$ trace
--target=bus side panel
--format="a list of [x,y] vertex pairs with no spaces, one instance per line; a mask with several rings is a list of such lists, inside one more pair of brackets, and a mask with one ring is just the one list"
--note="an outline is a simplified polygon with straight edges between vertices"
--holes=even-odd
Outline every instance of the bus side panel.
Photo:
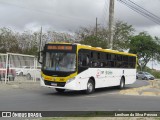
[[131,84],[135,82],[136,80],[136,69],[126,69],[124,74],[125,76],[125,84]]
[[134,69],[123,69],[99,68],[90,68],[82,72],[75,77],[75,80],[71,81],[72,82],[66,83],[67,84],[63,87],[49,86],[48,86],[44,84],[43,80],[41,80],[41,86],[51,87],[55,88],[59,88],[73,90],[85,90],[87,89],[87,85],[88,81],[90,78],[94,78],[95,82],[95,88],[100,88],[107,87],[116,86],[120,85],[120,81],[123,75],[125,78],[125,84],[131,84],[135,82],[136,80],[136,70]]
[[102,75],[102,70],[99,70],[102,68],[90,68],[80,73],[76,78],[80,80],[79,81],[81,86],[80,88],[83,90],[87,89],[87,84],[90,78],[93,78],[95,81],[95,88],[104,87],[105,87],[105,83],[104,85],[105,81],[105,77],[104,72]]
[[108,68],[90,68],[82,72],[76,77],[79,81],[80,85],[80,87],[82,90],[87,89],[87,83],[88,81],[91,77],[94,78],[95,82],[95,88],[100,88],[105,87],[116,86],[120,85],[120,81],[123,75],[125,78],[125,84],[131,84],[135,82],[136,80],[136,70],[134,69],[118,69],[110,68],[112,69]]

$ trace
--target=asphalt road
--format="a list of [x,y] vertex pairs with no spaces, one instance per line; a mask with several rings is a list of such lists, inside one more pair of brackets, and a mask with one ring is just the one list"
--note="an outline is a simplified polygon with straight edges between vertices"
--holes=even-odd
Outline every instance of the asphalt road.
[[[156,96],[155,97],[143,96],[138,96],[122,95],[118,94],[119,90],[115,87],[102,89],[98,89],[94,94],[88,95],[87,95],[82,92],[72,91],[68,91],[62,94],[58,93],[54,90],[50,88],[46,88],[38,87],[39,88],[31,89],[24,89],[16,88],[9,90],[4,91],[0,91],[0,111],[159,111],[160,109],[160,97]],[[126,86],[125,90],[126,89],[138,87],[148,85],[147,81],[137,80],[135,84]]]

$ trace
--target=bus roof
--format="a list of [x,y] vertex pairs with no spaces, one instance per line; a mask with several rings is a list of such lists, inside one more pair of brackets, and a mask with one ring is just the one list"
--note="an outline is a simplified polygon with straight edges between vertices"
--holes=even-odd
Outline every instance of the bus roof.
[[78,49],[82,49],[81,48],[85,49],[98,51],[111,53],[120,54],[132,56],[136,56],[137,58],[137,55],[135,54],[130,53],[126,52],[121,52],[117,50],[105,49],[104,49],[100,47],[93,47],[89,45],[86,45],[78,43],[73,43],[59,42],[50,42],[47,44],[61,44],[66,45],[64,44],[69,45],[76,45]]

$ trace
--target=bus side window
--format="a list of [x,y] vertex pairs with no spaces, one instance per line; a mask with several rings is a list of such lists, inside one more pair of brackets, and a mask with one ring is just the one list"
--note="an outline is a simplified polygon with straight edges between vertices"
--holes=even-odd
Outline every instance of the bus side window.
[[100,66],[102,69],[105,65],[105,63],[103,62],[102,63],[101,61]]
[[89,55],[85,54],[81,54],[80,56],[79,54],[79,65],[82,66],[88,66],[89,64]]
[[110,67],[109,68],[111,67],[111,62],[109,61],[106,62],[106,67]]
[[98,62],[94,60],[91,60],[90,63],[90,67],[95,68],[93,67],[98,67]]
[[81,66],[82,64],[82,58],[80,53],[78,56],[78,65]]
[[89,64],[89,56],[90,55],[86,54],[84,60],[85,58],[86,64],[87,67]]
[[97,62],[93,62],[93,67],[97,67],[98,65],[98,63]]

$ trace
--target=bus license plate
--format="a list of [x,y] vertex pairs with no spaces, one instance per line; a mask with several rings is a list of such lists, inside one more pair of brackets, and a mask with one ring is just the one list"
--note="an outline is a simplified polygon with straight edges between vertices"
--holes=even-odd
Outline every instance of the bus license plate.
[[51,86],[57,86],[57,83],[51,83]]

